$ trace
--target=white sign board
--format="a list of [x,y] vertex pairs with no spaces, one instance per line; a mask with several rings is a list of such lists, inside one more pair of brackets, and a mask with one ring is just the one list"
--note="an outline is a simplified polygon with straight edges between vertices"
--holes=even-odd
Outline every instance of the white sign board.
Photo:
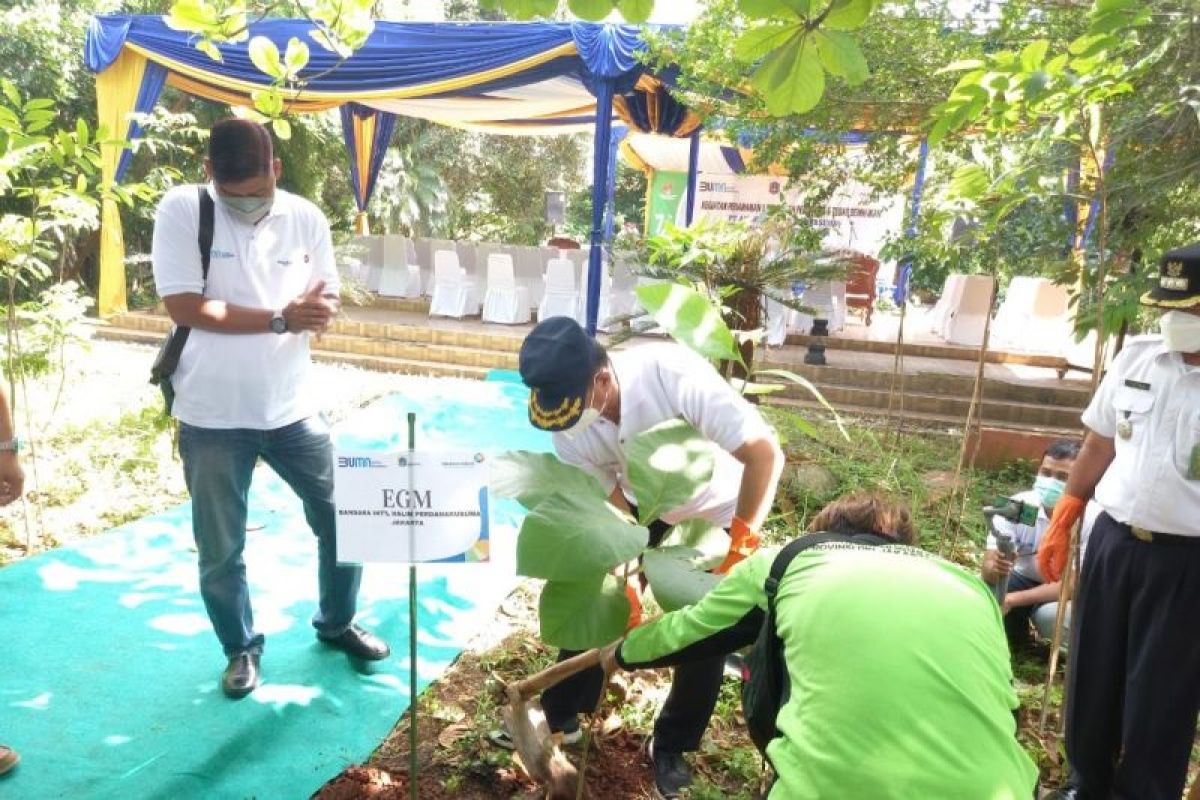
[[[836,189],[819,216],[812,220],[815,226],[826,231],[822,246],[832,249],[849,249],[878,258],[881,249],[888,237],[898,235],[903,225],[904,198],[898,195],[873,198],[868,186],[852,181]],[[694,219],[731,220],[755,220],[770,208],[785,202],[794,207],[802,206],[802,189],[783,191],[788,182],[786,178],[744,175],[710,175],[701,173],[698,178]]]
[[484,454],[468,452],[423,452],[373,453],[337,451],[334,466],[338,561],[346,563],[390,562],[419,563],[435,561],[482,562],[489,561],[489,534],[487,472]]

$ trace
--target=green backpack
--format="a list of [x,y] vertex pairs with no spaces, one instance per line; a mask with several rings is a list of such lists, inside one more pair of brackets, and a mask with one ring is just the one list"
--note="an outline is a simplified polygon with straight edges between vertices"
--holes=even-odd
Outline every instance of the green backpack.
[[743,682],[742,695],[743,709],[750,737],[758,749],[765,755],[768,744],[779,735],[775,723],[780,709],[787,701],[790,689],[782,641],[775,630],[775,598],[781,581],[793,559],[804,550],[830,542],[872,546],[898,544],[895,540],[873,534],[856,534],[812,533],[797,538],[784,547],[775,557],[764,585],[767,610],[752,650],[747,658],[748,678]]

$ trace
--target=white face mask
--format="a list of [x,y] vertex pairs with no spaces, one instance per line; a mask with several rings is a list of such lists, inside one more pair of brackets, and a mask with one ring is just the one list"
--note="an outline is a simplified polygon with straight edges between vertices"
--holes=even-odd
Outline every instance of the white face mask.
[[[602,413],[601,410],[591,406],[584,409],[576,423],[569,428],[563,431],[567,438],[572,440],[580,436],[600,418]],[[601,408],[607,405],[608,399],[608,392],[606,391],[605,399],[601,404]]]
[[1166,347],[1172,352],[1191,353],[1200,352],[1200,316],[1180,311],[1174,311],[1165,312],[1160,319],[1160,327]]
[[274,202],[273,194],[269,197],[234,197],[218,195],[222,204],[230,214],[241,221],[251,225],[256,224],[268,215]]

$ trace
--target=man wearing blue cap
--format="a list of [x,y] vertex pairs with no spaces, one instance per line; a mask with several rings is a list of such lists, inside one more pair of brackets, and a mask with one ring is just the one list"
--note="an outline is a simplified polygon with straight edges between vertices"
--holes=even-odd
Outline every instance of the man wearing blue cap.
[[[685,347],[672,343],[645,344],[609,354],[570,317],[553,317],[538,324],[521,345],[519,364],[522,380],[530,387],[529,418],[534,426],[551,432],[558,457],[593,474],[609,492],[612,504],[627,511],[635,500],[626,470],[625,442],[664,421],[682,418],[712,442],[715,464],[712,480],[683,505],[667,512],[650,525],[650,546],[657,546],[673,524],[700,517],[728,530],[731,538],[729,553],[716,572],[723,573],[757,549],[758,531],[770,509],[784,461],[775,434],[754,407],[745,401],[707,361]],[[717,700],[723,669],[723,658],[714,657],[676,667],[671,691],[657,720],[649,746],[658,797],[674,798],[692,782],[683,754],[697,749]],[[594,709],[604,681],[600,668],[576,675],[546,691],[541,698],[550,728],[570,740],[578,730],[577,714]]]

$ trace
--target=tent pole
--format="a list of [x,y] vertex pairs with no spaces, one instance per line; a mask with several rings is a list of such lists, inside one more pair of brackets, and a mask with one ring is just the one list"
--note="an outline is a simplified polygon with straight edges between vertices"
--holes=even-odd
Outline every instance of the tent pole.
[[592,204],[592,222],[590,234],[590,244],[586,301],[586,331],[592,337],[596,335],[603,254],[603,241],[610,145],[614,84],[613,79],[603,79],[596,84],[596,118],[594,140],[594,158]]
[[686,198],[686,226],[691,227],[694,218],[697,183],[701,128],[698,127],[690,136],[687,191]]

